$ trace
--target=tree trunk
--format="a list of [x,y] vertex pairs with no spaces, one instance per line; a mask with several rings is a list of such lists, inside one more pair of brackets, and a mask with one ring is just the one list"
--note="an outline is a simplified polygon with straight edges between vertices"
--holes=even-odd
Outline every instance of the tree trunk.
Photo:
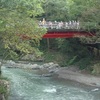
[[0,76],[1,74],[1,63],[0,65]]
[[1,69],[2,65],[2,60],[0,63],[0,76],[2,73]]
[[48,37],[47,40],[47,42],[48,52],[50,48],[50,42]]

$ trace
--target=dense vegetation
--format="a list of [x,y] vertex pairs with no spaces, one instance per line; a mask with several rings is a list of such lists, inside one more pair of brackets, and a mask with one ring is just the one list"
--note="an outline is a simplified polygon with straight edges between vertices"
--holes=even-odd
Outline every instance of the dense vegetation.
[[[5,54],[2,54],[5,56],[6,53],[6,57],[9,56],[10,56],[12,59],[14,55],[14,59],[19,56],[18,53],[20,53],[20,55],[24,54],[31,53],[35,52],[35,54],[38,50],[37,46],[39,45],[39,41],[44,33],[45,33],[45,30],[39,28],[37,24],[36,16],[40,15],[43,11],[42,7],[41,6],[41,2],[36,0],[18,0],[20,1],[12,0],[0,0],[0,42],[2,46],[0,46],[4,49],[6,49],[5,52]],[[30,37],[30,41],[29,39]]]
[[[100,11],[99,13],[100,5],[99,7],[100,1],[98,0],[84,0],[86,1],[78,0],[49,0],[51,1],[45,0],[43,6],[45,13],[41,16],[48,20],[55,21],[69,21],[73,20],[80,21],[83,27],[83,29],[89,32],[92,30],[94,33],[95,31],[96,36],[90,37],[86,37],[67,39],[50,39],[49,42],[49,52],[50,54],[48,56],[48,52],[46,56],[45,56],[50,62],[50,57],[52,61],[55,60],[60,63],[60,65],[64,66],[69,65],[73,65],[71,64],[78,65],[80,69],[87,69],[93,72],[93,73],[100,73],[99,65],[100,61],[100,19],[99,21]],[[44,40],[41,42],[42,46],[42,49],[48,48],[48,46],[43,44],[46,44],[46,40]],[[59,52],[60,53],[62,57],[59,56]],[[57,57],[53,56],[56,55]],[[93,44],[95,45],[90,45]],[[90,67],[91,66],[93,67]],[[98,72],[97,71],[98,69]]]
[[[74,64],[80,66],[81,69],[88,68],[90,68],[87,66],[91,64],[91,61],[93,64],[99,62],[100,58],[100,55],[97,56],[95,53],[99,54],[99,50],[100,48],[97,46],[91,47],[84,44],[90,43],[94,44],[96,43],[100,44],[100,30],[99,32],[100,26],[100,22],[99,18],[100,14],[99,10],[100,8],[100,0],[84,0],[86,1],[78,0],[17,0],[0,0],[0,41],[1,45],[0,50],[0,56],[4,59],[18,59],[27,54],[31,54],[34,53],[38,56],[42,54],[40,53],[39,49],[41,49],[44,53],[44,57],[50,61],[52,60],[55,61],[59,62],[62,66]],[[41,39],[42,35],[47,32],[46,31],[45,29],[40,29],[37,24],[38,20],[42,20],[44,17],[46,20],[57,21],[68,21],[72,20],[79,21],[84,25],[83,29],[89,31],[93,30],[94,32],[96,29],[96,35],[91,38],[81,37],[82,38],[62,39],[51,39],[49,40],[50,44],[49,48],[49,52],[48,54],[47,40],[45,39],[42,40]],[[41,46],[38,45],[40,44],[40,39],[41,41]],[[50,50],[52,54],[50,54],[49,56]]]
[[0,50],[0,54],[3,60],[4,59],[14,59],[12,60],[18,59],[24,55],[29,53],[31,54],[33,53],[37,55],[40,54],[39,51],[38,47],[39,45],[39,41],[40,41],[42,36],[45,32],[46,30],[38,27],[36,16],[41,15],[39,14],[43,13],[43,10],[41,6],[41,2],[36,0],[18,0],[20,1],[12,0],[0,0],[0,45],[1,43]]

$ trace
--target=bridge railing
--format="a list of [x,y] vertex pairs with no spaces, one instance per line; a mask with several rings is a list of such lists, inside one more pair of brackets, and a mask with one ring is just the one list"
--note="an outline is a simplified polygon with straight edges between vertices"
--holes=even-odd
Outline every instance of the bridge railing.
[[44,21],[39,21],[38,23],[40,28],[54,29],[91,29],[95,28],[95,30],[98,26],[98,23],[90,22],[81,22],[72,20],[72,21],[65,22],[59,21],[60,22],[56,21],[55,22],[49,21],[42,20]]
[[41,21],[38,23],[40,28],[54,29],[80,29],[81,28],[80,23],[79,21],[75,21],[63,22],[62,21],[60,22],[54,21],[56,22],[47,21],[49,22],[44,21],[46,22]]

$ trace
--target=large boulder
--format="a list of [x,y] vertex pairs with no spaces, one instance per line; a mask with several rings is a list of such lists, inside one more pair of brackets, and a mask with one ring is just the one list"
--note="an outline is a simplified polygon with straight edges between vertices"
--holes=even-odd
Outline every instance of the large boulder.
[[48,70],[49,73],[55,73],[58,69],[58,67],[61,67],[59,65],[52,62],[48,63],[46,63],[40,66],[41,69],[43,70],[47,69],[45,70]]

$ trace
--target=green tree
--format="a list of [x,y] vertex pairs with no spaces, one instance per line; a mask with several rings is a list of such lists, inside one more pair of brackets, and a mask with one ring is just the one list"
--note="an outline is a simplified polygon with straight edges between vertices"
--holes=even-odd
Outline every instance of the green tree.
[[[6,57],[7,57],[11,56],[9,57],[12,59],[19,56],[19,53],[17,52],[20,52],[20,54],[35,53],[36,55],[38,51],[39,52],[38,48],[39,44],[40,39],[41,41],[42,35],[47,31],[38,27],[38,21],[36,19],[37,16],[43,13],[43,10],[41,6],[41,1],[39,0],[7,0],[0,0],[0,43],[2,43],[2,47],[4,50],[6,52],[2,54]],[[5,55],[6,53],[6,56]]]
[[100,42],[100,17],[99,19],[100,15],[100,11],[99,13],[100,5],[99,7],[100,3],[100,0],[87,0],[83,1],[79,0],[73,0],[73,4],[70,6],[69,15],[69,17],[70,15],[72,19],[80,20],[81,23],[80,24],[82,25],[83,29],[90,31],[93,30],[93,31],[96,30],[96,36],[92,37],[94,38],[88,38],[84,37],[83,36],[82,41],[85,42],[91,43]]
[[68,11],[69,7],[68,9],[69,2],[68,1],[70,0],[45,0],[45,2],[43,4],[44,12],[43,17],[47,19],[47,20],[56,21],[64,21],[68,20]]

